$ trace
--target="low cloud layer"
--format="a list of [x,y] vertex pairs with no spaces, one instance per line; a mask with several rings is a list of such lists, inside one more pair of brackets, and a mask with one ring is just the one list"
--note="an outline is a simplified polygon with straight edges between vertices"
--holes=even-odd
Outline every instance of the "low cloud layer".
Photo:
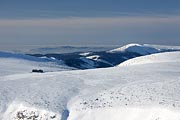
[[49,44],[72,45],[78,45],[99,44],[103,44],[107,45],[112,44],[125,44],[133,42],[143,43],[158,44],[163,44],[180,45],[180,33],[179,35],[180,27],[180,16],[173,16],[155,17],[147,16],[143,17],[139,16],[134,16],[130,17],[69,17],[65,18],[43,19],[12,19],[8,20],[2,19],[0,21],[0,45],[20,44],[24,45],[25,44]]

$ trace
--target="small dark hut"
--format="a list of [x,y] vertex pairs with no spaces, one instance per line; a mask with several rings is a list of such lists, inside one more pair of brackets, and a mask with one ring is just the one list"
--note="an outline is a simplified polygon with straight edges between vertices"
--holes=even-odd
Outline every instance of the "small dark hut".
[[40,69],[33,69],[32,72],[39,73],[44,73],[44,71]]

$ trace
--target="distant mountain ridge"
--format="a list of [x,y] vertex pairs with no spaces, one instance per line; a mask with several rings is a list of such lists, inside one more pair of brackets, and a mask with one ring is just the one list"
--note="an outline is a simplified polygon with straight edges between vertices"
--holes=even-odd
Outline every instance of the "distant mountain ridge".
[[52,58],[58,60],[64,61],[65,64],[71,67],[77,68],[80,69],[86,69],[101,68],[112,67],[117,65],[129,59],[141,56],[157,53],[163,52],[176,51],[180,51],[178,48],[174,49],[167,47],[156,48],[156,47],[149,45],[131,44],[129,44],[115,49],[104,51],[91,51],[67,53],[55,54],[30,54],[30,55],[38,57],[43,57]]
[[25,53],[36,54],[44,54],[59,53],[57,54],[62,53],[60,54],[67,53],[80,52],[95,51],[104,51],[112,49],[114,47],[102,46],[55,46],[53,47],[45,47],[35,48],[27,50],[26,51]]
[[154,53],[156,53],[160,52],[160,50],[149,46],[146,46],[138,44],[129,44],[127,45],[126,45],[122,47],[111,50],[108,52],[113,52],[111,53],[116,52],[132,52],[137,53],[142,55],[146,55]]

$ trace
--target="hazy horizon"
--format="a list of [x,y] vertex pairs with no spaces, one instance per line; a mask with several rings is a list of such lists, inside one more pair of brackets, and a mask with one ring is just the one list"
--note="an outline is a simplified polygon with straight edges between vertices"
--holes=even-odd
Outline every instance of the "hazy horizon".
[[18,0],[14,1],[10,0],[0,0],[0,47],[4,46],[19,45],[63,45],[77,45],[81,46],[96,45],[123,45],[131,43],[147,44],[170,45],[180,45],[180,0],[150,0],[152,1],[144,0],[138,0],[134,1],[128,0],[90,0],[79,0],[75,1],[55,0],[33,0],[29,1],[25,0]]

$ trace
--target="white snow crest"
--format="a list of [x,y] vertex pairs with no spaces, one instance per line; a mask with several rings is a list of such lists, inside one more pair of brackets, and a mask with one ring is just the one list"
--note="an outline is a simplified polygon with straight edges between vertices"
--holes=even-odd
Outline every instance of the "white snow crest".
[[164,53],[160,53],[149,55],[139,57],[133,58],[122,63],[117,66],[122,66],[137,65],[148,64],[152,63],[150,64],[155,63],[161,63],[165,62],[163,63],[167,62],[165,63],[170,62],[180,62],[180,52],[168,52]]
[[137,44],[129,44],[127,45],[126,45],[122,47],[114,49],[109,51],[110,52],[114,53],[115,52],[133,52],[141,55],[145,55],[154,53],[158,53],[160,51],[158,49],[148,46]]

